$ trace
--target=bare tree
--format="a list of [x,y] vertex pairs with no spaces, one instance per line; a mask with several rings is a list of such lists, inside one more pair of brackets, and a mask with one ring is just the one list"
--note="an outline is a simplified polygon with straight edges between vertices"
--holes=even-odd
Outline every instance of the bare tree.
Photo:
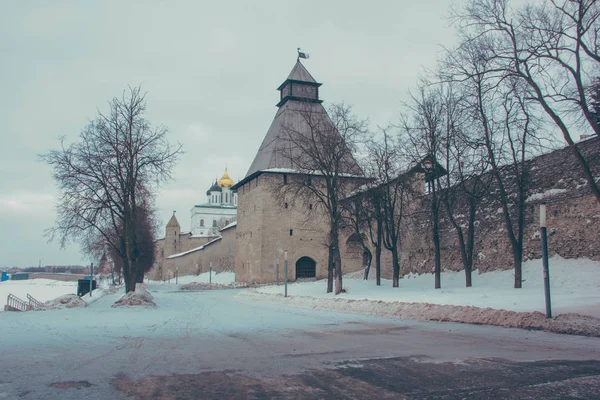
[[285,190],[294,191],[297,196],[303,197],[324,213],[328,220],[328,236],[326,244],[329,250],[328,265],[328,279],[327,292],[333,292],[333,279],[335,274],[335,295],[342,292],[342,263],[340,251],[339,238],[343,209],[341,202],[357,186],[364,181],[363,173],[356,161],[353,154],[366,129],[366,121],[360,120],[351,112],[351,108],[342,104],[335,104],[328,107],[327,112],[318,104],[306,102],[298,112],[301,120],[294,124],[289,124],[282,127],[285,134],[285,145],[278,150],[282,157],[288,160],[299,179],[291,179]]
[[[460,124],[460,130],[448,130],[445,150],[446,154],[445,158],[446,162],[445,188],[442,192],[441,196],[448,220],[454,229],[456,233],[465,275],[465,283],[467,288],[472,286],[473,257],[475,248],[476,217],[481,201],[488,192],[490,179],[485,174],[488,169],[487,155],[484,147],[471,139],[472,135],[467,132],[468,128],[465,124]],[[458,220],[457,214],[462,214],[466,205],[466,226]]]
[[84,250],[99,234],[122,265],[125,280],[126,292],[134,291],[140,271],[145,266],[141,246],[144,241],[139,235],[139,225],[144,224],[145,217],[143,210],[150,210],[156,192],[160,183],[169,179],[171,170],[181,151],[181,145],[171,148],[166,139],[167,128],[161,127],[153,128],[144,117],[146,109],[145,96],[138,87],[125,91],[121,98],[114,98],[109,104],[109,114],[101,113],[83,129],[77,142],[67,146],[63,139],[61,149],[42,154],[40,158],[54,168],[53,176],[62,194],[57,207],[56,225],[47,232],[51,239],[58,237],[62,246],[71,241],[79,242]]
[[450,122],[446,105],[443,100],[443,94],[441,86],[432,84],[426,81],[421,81],[418,87],[418,94],[412,96],[410,103],[406,104],[407,112],[401,116],[401,123],[402,137],[406,139],[407,145],[403,146],[403,155],[415,165],[422,165],[424,170],[429,194],[427,200],[429,204],[431,219],[431,230],[434,253],[434,285],[436,289],[441,288],[441,248],[440,225],[440,212],[442,207],[440,194],[441,186],[440,178],[444,173],[440,163],[444,163],[445,154],[443,149],[447,147],[445,143],[445,129]]
[[[600,204],[600,190],[587,161],[575,143],[572,131],[592,132],[600,136],[600,130],[594,110],[590,105],[591,101],[589,88],[593,78],[597,77],[600,64],[600,6],[596,0],[552,0],[545,2],[531,2],[522,8],[511,9],[509,0],[470,0],[465,8],[455,12],[455,19],[459,22],[463,46],[472,46],[477,43],[486,48],[488,72],[498,76],[518,78],[529,87],[527,101],[535,101],[560,132],[576,158],[592,192]],[[578,123],[582,118],[585,123]]]
[[[403,222],[408,207],[409,197],[412,192],[412,183],[408,175],[404,174],[403,166],[400,159],[399,144],[393,142],[387,130],[383,130],[381,141],[371,142],[370,151],[376,169],[374,173],[377,179],[374,183],[378,186],[371,190],[370,198],[376,226],[376,243],[381,243],[392,254],[393,287],[399,287],[400,271],[400,257],[399,253],[401,245]],[[373,233],[371,229],[370,236],[373,241]]]
[[483,38],[462,44],[459,49],[449,54],[445,67],[454,80],[461,82],[468,108],[473,110],[472,119],[480,126],[476,138],[486,151],[497,199],[501,205],[507,233],[512,248],[514,263],[514,288],[522,288],[522,275],[521,270],[525,221],[525,204],[529,181],[526,160],[541,151],[543,135],[540,135],[542,122],[538,118],[534,108],[536,104],[530,101],[532,90],[524,81],[513,75],[508,75],[494,68],[494,59],[495,49]]

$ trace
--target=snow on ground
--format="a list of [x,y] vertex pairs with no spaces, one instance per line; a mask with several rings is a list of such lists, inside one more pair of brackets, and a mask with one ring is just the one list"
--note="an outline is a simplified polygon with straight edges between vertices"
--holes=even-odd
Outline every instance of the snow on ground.
[[[231,271],[225,271],[218,273],[212,271],[212,279],[210,279],[211,283],[225,285],[233,284],[235,281],[235,273]],[[209,272],[206,272],[199,275],[194,275],[180,276],[177,280],[177,284],[180,285],[186,284],[194,282],[201,283],[209,283]],[[175,285],[175,278],[171,278],[170,281],[166,281],[165,284]],[[155,283],[159,283],[163,281],[150,281]]]
[[9,280],[0,283],[0,312],[3,311],[3,307],[9,294],[11,293],[27,302],[27,294],[29,294],[39,301],[44,302],[54,299],[66,294],[76,294],[77,286],[77,281],[62,281],[46,279],[32,279],[28,280]]
[[[442,289],[435,290],[433,274],[410,274],[401,279],[399,288],[392,288],[392,281],[383,279],[380,287],[375,286],[373,269],[369,281],[361,280],[362,273],[344,277],[343,285],[347,292],[337,296],[325,293],[326,284],[325,280],[288,284],[288,295],[293,296],[302,296],[318,298],[363,299],[390,302],[413,302],[445,305],[470,306],[526,312],[538,311],[545,312],[542,267],[542,260],[531,260],[523,263],[523,289],[513,289],[514,279],[512,270],[496,271],[479,274],[473,271],[473,287],[465,288],[464,272],[444,272],[441,279]],[[564,259],[559,256],[554,256],[549,263],[551,286],[552,308],[554,315],[568,312],[600,317],[600,262],[583,259]],[[283,285],[278,286],[272,285],[256,289],[262,293],[284,293]]]

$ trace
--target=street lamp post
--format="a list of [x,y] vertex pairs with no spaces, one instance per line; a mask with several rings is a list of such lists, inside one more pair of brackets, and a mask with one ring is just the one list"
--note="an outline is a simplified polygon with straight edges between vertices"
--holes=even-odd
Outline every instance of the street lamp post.
[[288,260],[287,249],[284,253],[284,276],[285,284],[284,297],[287,297],[287,292],[288,292],[287,288],[288,284]]
[[552,318],[551,308],[550,285],[549,271],[548,252],[547,234],[546,219],[546,205],[541,203],[540,208],[540,232],[542,252],[544,286],[545,298],[546,314],[546,318]]

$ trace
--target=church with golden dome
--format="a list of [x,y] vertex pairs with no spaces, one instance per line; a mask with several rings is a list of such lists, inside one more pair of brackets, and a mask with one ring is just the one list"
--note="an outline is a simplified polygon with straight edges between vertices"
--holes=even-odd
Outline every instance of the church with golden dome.
[[156,279],[166,279],[177,272],[182,275],[199,273],[205,271],[214,263],[214,267],[218,269],[221,265],[226,266],[233,264],[234,246],[232,235],[235,231],[237,216],[238,190],[234,188],[235,184],[225,167],[222,177],[214,182],[206,192],[206,201],[200,204],[194,205],[190,211],[190,231],[182,233],[175,211],[166,226],[164,238],[156,240],[156,253],[153,276]]
[[210,187],[206,193],[206,202],[202,204],[194,205],[190,211],[191,217],[191,234],[194,236],[218,236],[219,230],[236,220],[237,212],[237,190],[233,189],[235,183],[230,177],[226,168],[223,176]]

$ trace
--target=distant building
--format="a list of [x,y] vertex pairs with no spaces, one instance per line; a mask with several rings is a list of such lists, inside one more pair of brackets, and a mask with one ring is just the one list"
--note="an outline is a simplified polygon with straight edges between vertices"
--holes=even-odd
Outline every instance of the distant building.
[[235,183],[229,176],[226,169],[221,179],[215,182],[206,192],[206,203],[196,205],[190,210],[191,218],[191,232],[193,236],[217,236],[219,233],[219,229],[227,225],[236,220],[237,212],[237,190],[232,189]]
[[[198,251],[206,245],[220,239],[222,230],[235,223],[237,215],[237,190],[232,189],[235,183],[229,176],[226,168],[223,176],[210,187],[206,193],[206,203],[193,206],[190,212],[191,231],[187,232],[181,232],[181,228],[174,211],[165,228],[165,237],[156,241],[156,258],[154,267],[155,275],[162,277],[174,272],[179,266],[170,267],[167,259],[178,259],[183,256]],[[196,260],[191,260],[185,267],[185,274],[198,272],[201,266]],[[184,259],[189,260],[190,256]]]

